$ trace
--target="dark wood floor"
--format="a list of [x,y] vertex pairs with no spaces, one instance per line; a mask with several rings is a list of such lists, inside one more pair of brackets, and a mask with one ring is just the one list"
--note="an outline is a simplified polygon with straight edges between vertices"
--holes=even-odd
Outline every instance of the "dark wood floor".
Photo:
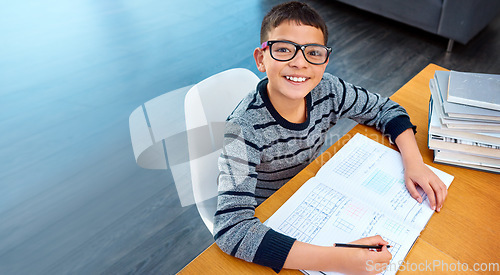
[[[9,1],[0,10],[0,274],[168,274],[176,272],[212,243],[212,239],[193,206],[181,208],[169,170],[144,170],[135,163],[129,135],[128,117],[134,109],[150,99],[169,91],[192,84],[221,71],[236,67],[248,68],[257,73],[251,53],[258,43],[261,18],[269,8],[280,1],[202,1],[198,0],[170,1],[147,0],[143,1]],[[500,17],[498,17],[467,45],[456,44],[452,54],[445,53],[446,39],[331,1],[309,1],[326,18],[331,35],[329,43],[335,49],[327,71],[375,92],[390,95],[431,62],[451,69],[500,74]],[[345,120],[332,135],[340,135],[354,125]]]

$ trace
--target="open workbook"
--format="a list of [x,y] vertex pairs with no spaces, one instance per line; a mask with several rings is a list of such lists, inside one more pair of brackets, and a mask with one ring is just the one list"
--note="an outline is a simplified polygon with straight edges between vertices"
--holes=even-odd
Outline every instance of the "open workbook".
[[[379,235],[391,245],[390,251],[392,255],[391,268],[386,270],[385,274],[395,274],[409,251],[434,212],[431,208],[427,197],[423,191],[419,190],[424,200],[421,204],[411,197],[405,186],[404,179],[404,170],[400,153],[357,133],[353,138],[336,153],[328,162],[324,164],[315,176],[310,179],[265,222],[268,226],[300,241],[325,246],[331,246],[335,243],[346,243],[370,236]],[[429,166],[449,188],[454,177]],[[311,271],[303,271],[307,273],[316,273]]]

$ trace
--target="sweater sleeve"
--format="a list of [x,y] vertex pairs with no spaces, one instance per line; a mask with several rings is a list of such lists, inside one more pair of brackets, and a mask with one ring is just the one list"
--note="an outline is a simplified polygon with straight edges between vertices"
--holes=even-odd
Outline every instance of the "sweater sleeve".
[[408,115],[405,109],[397,103],[376,93],[372,93],[361,87],[351,84],[329,74],[325,74],[325,79],[333,92],[333,109],[339,118],[346,117],[364,125],[373,126],[385,135],[389,136],[390,139],[393,143],[397,136],[407,129],[412,127],[415,132],[416,127],[412,124]]
[[219,178],[217,210],[214,219],[214,238],[217,244],[225,253],[247,261],[270,267],[279,272],[282,268],[295,239],[289,237],[273,230],[262,224],[255,214],[255,208],[257,204],[255,197],[255,191],[257,180],[256,166],[260,163],[260,155],[259,138],[255,133],[252,126],[234,119],[226,123],[223,150],[219,159],[220,174]]

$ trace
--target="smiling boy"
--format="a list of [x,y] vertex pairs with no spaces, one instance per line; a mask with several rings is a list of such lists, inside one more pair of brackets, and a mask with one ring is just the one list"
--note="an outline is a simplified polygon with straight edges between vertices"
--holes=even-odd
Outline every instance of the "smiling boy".
[[[264,17],[261,30],[261,46],[253,51],[258,70],[268,75],[257,86],[256,90],[243,99],[227,120],[223,151],[219,160],[220,171],[218,204],[214,222],[215,241],[224,252],[247,261],[271,267],[277,272],[283,268],[330,271],[349,273],[367,273],[367,262],[385,264],[392,258],[386,247],[380,251],[317,246],[301,242],[273,230],[264,225],[254,216],[256,207],[316,158],[325,139],[325,133],[343,116],[363,124],[373,126],[391,138],[397,145],[401,153],[405,170],[406,187],[412,196],[421,203],[422,199],[416,189],[417,184],[425,191],[433,208],[439,211],[447,194],[446,187],[433,172],[424,165],[414,138],[413,126],[405,110],[395,102],[354,85],[325,72],[331,50],[327,45],[328,35],[326,25],[319,15],[307,5],[299,2],[291,2],[276,6]],[[388,244],[379,235],[354,241],[359,244],[376,245]]]

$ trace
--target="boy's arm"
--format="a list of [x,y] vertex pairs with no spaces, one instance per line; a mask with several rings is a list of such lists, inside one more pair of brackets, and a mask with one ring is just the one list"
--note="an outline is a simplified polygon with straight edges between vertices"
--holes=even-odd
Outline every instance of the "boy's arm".
[[256,168],[260,161],[260,146],[259,138],[253,131],[253,127],[242,120],[234,119],[226,124],[224,144],[222,153],[219,159],[219,165],[220,173],[218,185],[218,197],[217,210],[214,217],[214,239],[221,250],[228,254],[244,260],[273,268],[277,273],[282,267],[295,239],[275,231],[262,224],[255,214],[256,201],[255,193],[257,178]]
[[395,142],[398,147],[402,157],[405,170],[405,183],[410,195],[420,203],[422,202],[422,198],[416,188],[417,185],[421,187],[427,195],[432,209],[439,212],[447,195],[447,189],[445,185],[424,163],[416,142],[412,129],[408,129],[397,136]]
[[415,188],[418,184],[426,193],[433,208],[439,212],[447,193],[445,185],[423,162],[414,137],[413,126],[405,109],[401,106],[388,98],[372,93],[361,87],[356,86],[346,82],[341,79],[325,74],[324,78],[326,87],[334,93],[333,100],[333,112],[337,114],[337,118],[344,117],[348,117],[359,123],[375,127],[390,138],[399,148],[402,155],[405,169],[405,178],[406,186],[413,198],[420,202],[423,200]]
[[364,238],[352,243],[371,245],[384,245],[381,251],[373,251],[368,249],[344,248],[329,246],[318,246],[297,241],[295,241],[285,262],[284,268],[291,269],[334,271],[349,274],[373,274],[383,272],[383,267],[387,265],[392,257],[385,245],[389,244],[379,236],[372,237]]
[[332,76],[331,74],[325,73],[322,81],[318,86],[321,92],[329,94],[332,104],[331,111],[334,115],[330,117],[334,123],[339,119],[344,117],[349,118],[361,124],[369,126],[373,126],[378,130],[387,135],[394,141],[395,137],[408,128],[413,127],[410,121],[406,110],[398,104],[388,98],[375,93],[372,93],[361,87],[348,83],[337,77]]

